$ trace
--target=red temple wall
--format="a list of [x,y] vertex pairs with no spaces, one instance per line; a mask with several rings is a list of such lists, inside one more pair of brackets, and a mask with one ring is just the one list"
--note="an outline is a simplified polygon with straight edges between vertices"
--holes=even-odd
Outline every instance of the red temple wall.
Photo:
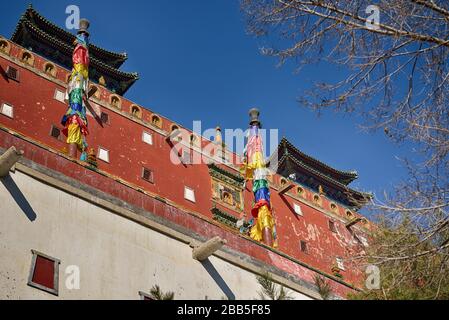
[[[109,123],[102,127],[90,116],[88,145],[96,150],[100,146],[109,150],[110,164],[98,159],[98,169],[120,178],[144,190],[176,203],[180,208],[198,213],[208,219],[212,219],[211,179],[207,165],[175,165],[171,163],[169,156],[171,148],[165,136],[137,121],[132,120],[130,115],[124,115],[110,108],[103,107],[92,101],[92,105],[109,115]],[[272,204],[274,208],[280,251],[327,273],[331,273],[331,269],[335,264],[335,257],[348,257],[355,251],[362,249],[344,223],[345,207],[338,206],[338,214],[334,214],[334,218],[322,211],[330,212],[330,201],[322,196],[322,209],[317,209],[317,205],[313,205],[313,194],[307,191],[306,200],[302,202],[288,195],[282,196],[272,187]],[[68,71],[58,67],[57,78],[60,82],[45,78],[40,72],[46,61],[36,54],[33,69],[23,66],[19,61],[12,62],[0,55],[0,66],[5,71],[9,65],[20,70],[20,82],[9,80],[4,76],[0,80],[0,104],[6,102],[14,107],[14,119],[0,115],[0,126],[17,132],[53,149],[61,151],[66,147],[65,143],[54,138],[50,134],[52,124],[62,129],[59,121],[66,110],[66,104],[54,99],[55,89],[66,91],[63,83],[67,77]],[[69,166],[61,158],[39,155],[29,146],[25,157],[93,186],[131,203],[136,203],[152,212],[163,212],[176,222],[194,230],[198,229],[197,221],[167,210],[162,202],[154,202],[150,204],[143,194],[135,194],[131,195],[111,179],[102,179],[99,185],[98,175],[74,164]],[[358,283],[362,275],[350,262],[345,262],[344,280],[353,283]],[[249,184],[244,194],[244,208],[248,217],[252,201],[251,187]],[[154,171],[154,185],[141,178],[143,165]],[[196,204],[184,199],[184,185],[195,190]],[[142,141],[142,131],[152,132],[153,145],[148,145]],[[101,92],[100,100],[107,103],[111,93],[99,85]],[[127,113],[133,103],[121,97],[121,109]],[[161,117],[163,121],[162,130],[169,132],[173,122]],[[142,119],[150,123],[153,112],[143,109]],[[293,202],[298,204],[302,207],[303,216],[297,216],[293,211]],[[10,56],[19,58],[21,49],[13,44]],[[300,252],[300,240],[307,241],[308,253]],[[329,219],[334,220],[338,233],[333,233],[329,228]],[[241,213],[235,212],[227,208],[222,208],[227,212],[240,217]],[[9,147],[2,133],[2,147]],[[278,183],[280,176],[273,177],[274,186]],[[253,252],[261,260],[266,253],[261,251],[260,255]],[[241,245],[235,245],[242,250]]]

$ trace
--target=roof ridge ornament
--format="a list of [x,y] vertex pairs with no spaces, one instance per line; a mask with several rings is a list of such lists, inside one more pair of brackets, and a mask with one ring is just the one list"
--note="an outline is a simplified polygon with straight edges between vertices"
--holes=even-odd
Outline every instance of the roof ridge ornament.
[[249,112],[250,118],[250,126],[256,126],[261,127],[261,123],[259,119],[260,113],[259,109],[256,108],[252,108]]
[[84,19],[80,19],[79,23],[79,27],[78,34],[86,34],[84,35],[89,36],[88,27],[89,29],[90,24],[89,20],[82,18]]

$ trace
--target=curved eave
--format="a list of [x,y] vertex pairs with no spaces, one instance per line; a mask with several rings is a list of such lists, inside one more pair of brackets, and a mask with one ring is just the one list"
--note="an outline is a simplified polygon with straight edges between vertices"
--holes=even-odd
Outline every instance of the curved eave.
[[[127,73],[114,68],[91,56],[91,67],[95,69],[100,73],[107,77],[117,80],[120,84],[119,88],[115,88],[114,92],[120,95],[124,95],[135,82],[139,79],[139,75],[136,73]],[[73,45],[69,45],[49,35],[37,28],[27,20],[22,20],[22,26],[20,29],[22,32],[27,33],[32,37],[41,42],[44,42],[56,50],[69,56],[73,54],[74,47]],[[16,38],[20,38],[20,32],[16,34]],[[14,41],[20,45],[20,42]]]
[[[74,49],[74,45],[69,45],[59,40],[37,28],[32,24],[28,21],[23,21],[22,24],[24,28],[34,36],[41,40],[43,40],[54,47],[57,50],[62,50],[65,54],[71,55]],[[138,73],[129,73],[121,71],[110,66],[95,58],[96,57],[91,57],[91,63],[97,70],[121,80],[128,81],[135,81],[139,79]]]
[[137,75],[137,78],[131,80],[126,83],[126,87],[121,89],[120,91],[114,92],[117,94],[121,96],[123,96],[131,87],[139,78]]
[[306,154],[301,151],[287,140],[286,138],[283,138],[279,145],[278,152],[284,148],[286,148],[296,154],[297,157],[304,159],[312,164],[317,169],[321,169],[321,171],[328,171],[332,175],[334,179],[346,185],[350,184],[352,182],[358,178],[358,173],[355,171],[342,171],[334,168]]
[[288,161],[292,161],[296,165],[312,175],[325,181],[331,185],[336,187],[342,191],[352,196],[352,197],[358,201],[352,201],[349,199],[350,203],[351,201],[355,207],[360,208],[372,199],[372,194],[368,193],[361,192],[348,187],[348,186],[328,176],[323,174],[319,171],[296,159],[287,155],[283,155],[279,162],[280,167],[284,162]]
[[[59,27],[39,14],[36,10],[30,6],[22,16],[11,38],[14,42],[20,30],[21,23],[25,20],[30,22],[31,24],[35,25],[36,20],[42,24],[37,28],[44,27],[51,30],[56,34],[62,39],[72,44],[75,39],[75,35]],[[118,53],[107,50],[97,46],[93,44],[89,44],[89,49],[92,53],[92,55],[104,58],[104,63],[116,68],[118,68],[126,61],[128,57],[126,53]]]

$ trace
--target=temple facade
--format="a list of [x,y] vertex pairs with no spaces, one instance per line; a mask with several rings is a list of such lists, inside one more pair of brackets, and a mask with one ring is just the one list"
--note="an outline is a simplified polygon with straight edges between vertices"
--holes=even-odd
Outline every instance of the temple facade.
[[[175,294],[175,299],[258,299],[260,287],[255,277],[269,273],[275,282],[289,289],[294,299],[322,299],[315,280],[319,277],[330,283],[333,299],[345,299],[348,294],[364,287],[364,274],[354,258],[364,252],[374,225],[358,212],[370,199],[370,195],[353,189],[349,185],[358,177],[356,172],[338,170],[302,152],[285,138],[280,141],[278,149],[267,161],[270,208],[276,231],[276,245],[271,246],[253,239],[250,234],[254,221],[251,212],[254,204],[253,183],[242,175],[239,164],[241,157],[222,144],[219,128],[215,140],[211,141],[125,97],[125,93],[138,78],[137,74],[119,70],[128,55],[107,50],[90,43],[89,94],[86,101],[89,126],[87,158],[82,161],[69,153],[61,122],[68,105],[66,94],[72,73],[72,54],[76,37],[43,17],[30,6],[20,19],[11,39],[0,36],[0,212],[0,299],[145,299],[154,285]],[[175,155],[180,162],[173,161],[174,145],[181,145]],[[204,160],[199,163],[191,160],[199,157]],[[272,170],[269,164],[275,162],[277,168]]]

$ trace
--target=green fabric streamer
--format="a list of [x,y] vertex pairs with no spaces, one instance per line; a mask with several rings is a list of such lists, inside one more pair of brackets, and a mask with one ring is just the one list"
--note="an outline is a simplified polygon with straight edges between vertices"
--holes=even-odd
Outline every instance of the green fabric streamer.
[[73,89],[70,93],[70,102],[72,103],[76,103],[81,105],[83,100],[83,90],[78,88],[79,89]]
[[255,180],[253,184],[253,192],[255,192],[260,189],[265,188],[269,188],[268,181],[266,180]]

